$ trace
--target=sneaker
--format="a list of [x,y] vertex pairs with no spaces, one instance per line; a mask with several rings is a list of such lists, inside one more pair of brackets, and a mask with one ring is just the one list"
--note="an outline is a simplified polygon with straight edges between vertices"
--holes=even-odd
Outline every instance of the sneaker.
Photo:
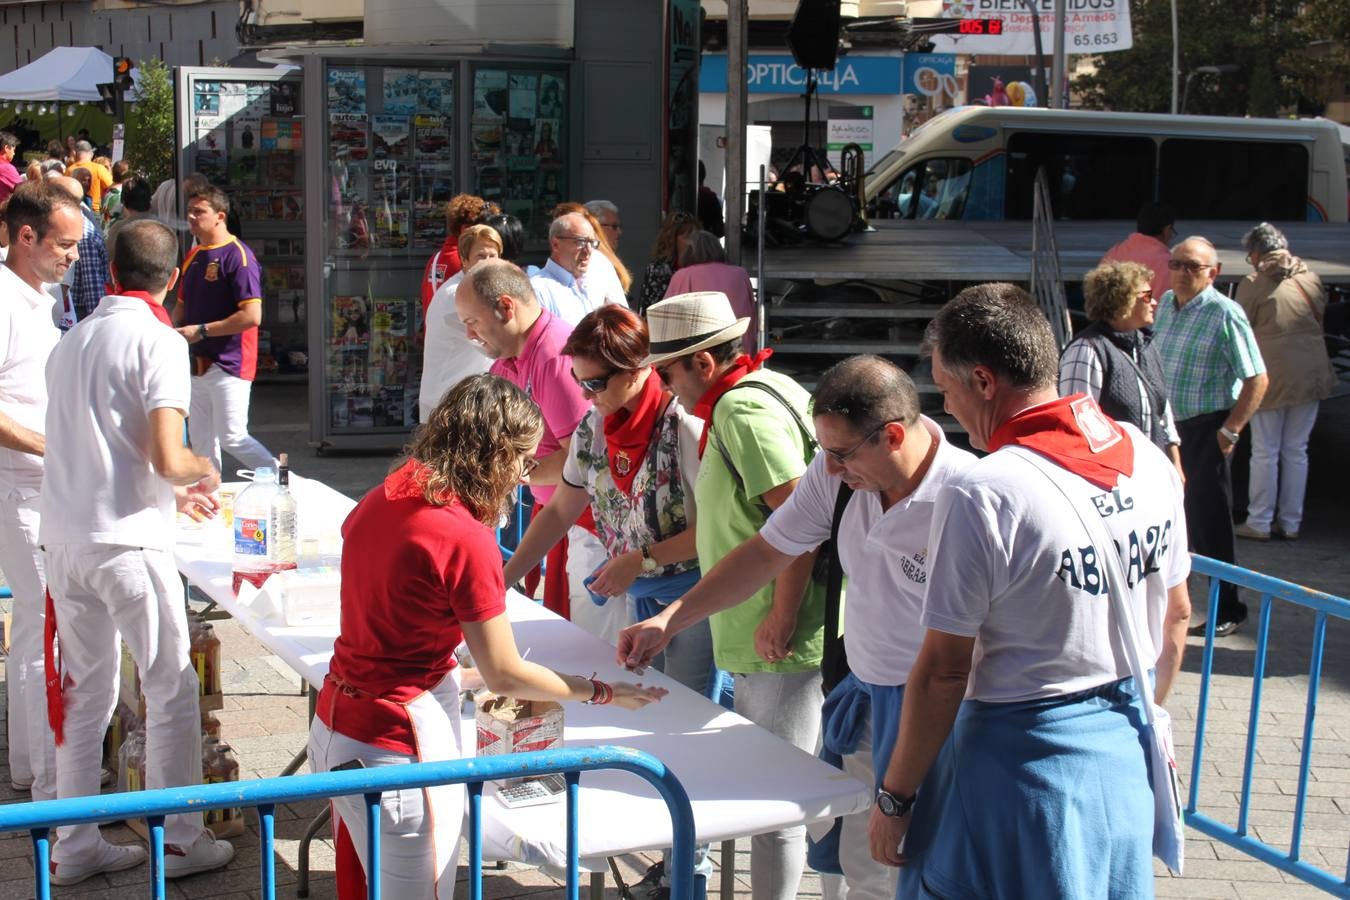
[[229,842],[217,840],[213,834],[204,830],[201,835],[190,848],[166,844],[164,848],[165,879],[180,878],[220,868],[228,864],[234,856],[234,848]]
[[1299,538],[1299,532],[1297,529],[1293,530],[1286,530],[1281,531],[1281,539],[1288,541],[1297,541]]
[[49,865],[50,883],[60,886],[74,885],[98,874],[120,871],[136,867],[144,863],[147,857],[145,849],[138,844],[126,845],[116,845],[104,841],[92,860],[86,861],[58,862],[52,859]]
[[1272,533],[1268,530],[1263,531],[1255,528],[1246,523],[1244,523],[1235,527],[1234,532],[1237,537],[1251,540],[1262,541],[1269,541]]
[[31,793],[32,781],[22,782],[11,780],[11,790],[16,793]]
[[646,897],[662,886],[664,882],[665,868],[663,860],[655,863],[646,870],[641,880],[630,886],[629,890],[633,897],[640,898]]

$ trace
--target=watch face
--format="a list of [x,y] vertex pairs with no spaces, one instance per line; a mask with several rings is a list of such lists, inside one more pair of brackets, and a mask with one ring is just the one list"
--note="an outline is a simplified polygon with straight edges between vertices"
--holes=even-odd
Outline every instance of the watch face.
[[876,802],[881,812],[888,817],[896,817],[899,813],[899,806],[895,798],[890,793],[883,790],[878,792],[877,798]]

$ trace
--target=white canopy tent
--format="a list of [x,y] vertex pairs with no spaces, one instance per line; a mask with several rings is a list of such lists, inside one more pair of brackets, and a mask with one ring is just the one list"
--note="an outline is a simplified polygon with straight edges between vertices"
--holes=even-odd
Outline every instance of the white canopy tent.
[[[97,84],[113,82],[113,57],[95,47],[57,47],[33,62],[0,77],[0,99],[32,101],[83,101],[96,102],[100,99]],[[133,70],[133,79],[139,73]]]

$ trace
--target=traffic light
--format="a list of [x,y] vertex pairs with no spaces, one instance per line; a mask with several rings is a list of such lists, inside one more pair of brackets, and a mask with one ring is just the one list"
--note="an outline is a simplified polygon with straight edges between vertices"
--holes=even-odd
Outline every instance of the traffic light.
[[117,118],[120,110],[118,95],[119,91],[115,82],[96,84],[99,95],[99,108],[102,113]]
[[120,92],[130,92],[134,87],[134,81],[132,75],[133,61],[127,57],[114,57],[113,64],[114,83]]

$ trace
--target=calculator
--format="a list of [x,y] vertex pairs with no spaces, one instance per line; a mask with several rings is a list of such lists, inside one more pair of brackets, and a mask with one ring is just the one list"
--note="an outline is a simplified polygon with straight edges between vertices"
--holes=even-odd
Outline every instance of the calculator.
[[505,806],[510,808],[534,806],[551,802],[564,794],[566,789],[566,778],[558,773],[527,780],[510,786],[498,786],[496,795]]

